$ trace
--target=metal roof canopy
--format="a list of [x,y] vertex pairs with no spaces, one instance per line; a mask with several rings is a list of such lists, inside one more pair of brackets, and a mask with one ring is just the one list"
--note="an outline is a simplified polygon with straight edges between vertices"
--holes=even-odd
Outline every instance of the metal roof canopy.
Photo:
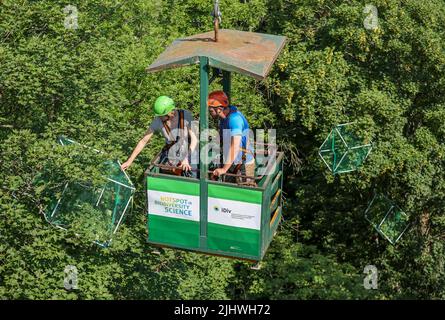
[[231,72],[235,72],[253,77],[259,80],[264,79],[268,74],[273,64],[284,46],[287,37],[267,34],[247,32],[234,30],[222,29],[219,32],[218,40],[216,43],[213,38],[213,31],[195,35],[189,37],[177,39],[145,70],[149,72],[155,72],[167,69],[175,68],[192,64],[199,64],[201,57],[208,57],[208,61],[209,66]]

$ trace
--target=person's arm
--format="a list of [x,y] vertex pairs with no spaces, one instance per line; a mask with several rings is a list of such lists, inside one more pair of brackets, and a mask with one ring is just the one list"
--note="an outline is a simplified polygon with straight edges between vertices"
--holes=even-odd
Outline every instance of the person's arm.
[[241,135],[236,135],[231,137],[231,143],[228,158],[225,163],[223,167],[218,169],[214,170],[213,174],[214,176],[218,176],[225,173],[229,170],[233,163],[240,150],[240,146],[242,137]]
[[190,145],[189,152],[187,152],[184,158],[181,162],[181,165],[182,169],[188,171],[192,169],[188,160],[188,155],[193,153],[198,143],[198,140],[195,134],[191,128],[188,128],[188,133],[190,137]]
[[129,166],[130,167],[133,162],[137,156],[138,156],[145,146],[150,140],[153,135],[154,131],[150,128],[149,128],[144,135],[144,136],[138,143],[128,160],[121,165],[122,170],[126,170]]
[[235,160],[237,156],[240,151],[240,147],[243,133],[243,119],[235,114],[229,118],[229,126],[231,138],[230,143],[230,148],[226,159],[223,167],[218,169],[214,170],[213,175],[218,176],[227,172],[230,168]]

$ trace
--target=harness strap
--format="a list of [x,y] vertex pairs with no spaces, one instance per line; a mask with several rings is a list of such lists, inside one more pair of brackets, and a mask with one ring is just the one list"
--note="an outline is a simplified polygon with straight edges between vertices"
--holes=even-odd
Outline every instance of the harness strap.
[[[178,110],[179,116],[178,127],[179,131],[179,135],[177,135],[175,141],[171,141],[167,143],[166,144],[162,150],[167,151],[182,138],[184,126],[184,110]],[[163,126],[167,134],[170,138],[172,138],[170,126],[167,123],[167,121],[163,121]]]
[[[184,110],[178,110],[179,118],[178,123],[179,135],[176,136],[176,140],[166,143],[162,150],[162,152],[165,154],[165,158],[168,162],[167,153],[171,147],[180,141],[180,140],[183,136],[184,132],[183,133],[184,127]],[[183,170],[180,168],[176,168],[178,169],[165,169],[164,171],[180,176],[184,174]],[[163,126],[165,129],[167,133],[170,138],[172,137],[171,132],[171,130],[166,121],[163,121]],[[182,163],[180,161],[177,166],[179,167]],[[177,152],[177,156],[179,156],[179,149]]]

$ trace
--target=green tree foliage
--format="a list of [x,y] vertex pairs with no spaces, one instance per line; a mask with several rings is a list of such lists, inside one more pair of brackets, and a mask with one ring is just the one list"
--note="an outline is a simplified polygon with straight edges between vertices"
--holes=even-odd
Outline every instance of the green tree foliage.
[[[309,242],[317,245],[356,266],[375,264],[380,268],[382,289],[388,297],[444,298],[444,291],[440,287],[445,279],[443,266],[444,242],[443,208],[445,199],[444,142],[439,123],[432,120],[431,115],[436,119],[440,112],[443,116],[445,61],[443,3],[439,1],[373,1],[378,10],[378,29],[368,30],[363,27],[364,2],[326,1],[297,1],[275,1],[270,4],[271,19],[266,31],[284,34],[290,38],[287,54],[280,59],[274,78],[274,92],[280,108],[276,112],[282,114],[289,140],[296,141],[303,159],[303,170],[293,183],[295,192],[290,198],[297,198],[295,211],[300,215]],[[363,167],[358,173],[332,177],[317,158],[317,148],[335,124],[353,121],[357,123],[361,135],[373,140],[374,149]],[[397,247],[389,246],[383,239],[375,238],[368,224],[363,221],[363,212],[375,191],[386,194],[410,214],[412,226]]]
[[[167,249],[157,256],[147,244],[143,174],[146,165],[161,146],[163,139],[157,139],[145,149],[128,172],[137,188],[134,207],[108,249],[103,249],[70,231],[56,230],[45,221],[43,214],[52,192],[69,180],[90,180],[98,184],[103,182],[96,158],[78,148],[64,148],[56,144],[56,137],[63,134],[83,144],[103,151],[104,159],[126,159],[152,119],[149,108],[158,95],[166,94],[198,116],[199,84],[196,66],[149,74],[144,70],[175,38],[211,30],[211,1],[198,0],[68,1],[78,9],[78,29],[64,28],[66,1],[21,1],[3,0],[0,9],[0,297],[18,299],[290,299],[445,298],[445,128],[445,4],[440,0],[419,1],[373,0],[378,10],[378,28],[370,31],[363,26],[365,1],[283,0],[220,1],[224,28],[285,35],[290,39],[267,80],[260,83],[240,75],[233,76],[233,103],[239,104],[254,128],[278,128],[278,139],[287,156],[285,221],[265,258],[261,271],[250,270],[247,263]],[[318,157],[318,148],[335,124],[356,121],[357,134],[373,141],[373,151],[359,171],[333,177]],[[362,215],[375,191],[384,193],[410,215],[411,226],[395,247],[376,234]],[[371,263],[379,269],[379,290],[363,290],[363,268]],[[68,264],[78,268],[78,290],[64,289],[64,269]],[[46,171],[56,178],[48,184],[35,184],[36,179]]]

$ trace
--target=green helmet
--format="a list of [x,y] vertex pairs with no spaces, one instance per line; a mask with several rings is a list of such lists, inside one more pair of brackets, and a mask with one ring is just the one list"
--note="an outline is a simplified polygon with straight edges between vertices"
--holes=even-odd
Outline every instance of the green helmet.
[[158,97],[154,104],[153,109],[154,112],[156,116],[162,116],[166,115],[175,109],[175,105],[174,100],[169,97],[165,96],[161,96],[159,97]]

